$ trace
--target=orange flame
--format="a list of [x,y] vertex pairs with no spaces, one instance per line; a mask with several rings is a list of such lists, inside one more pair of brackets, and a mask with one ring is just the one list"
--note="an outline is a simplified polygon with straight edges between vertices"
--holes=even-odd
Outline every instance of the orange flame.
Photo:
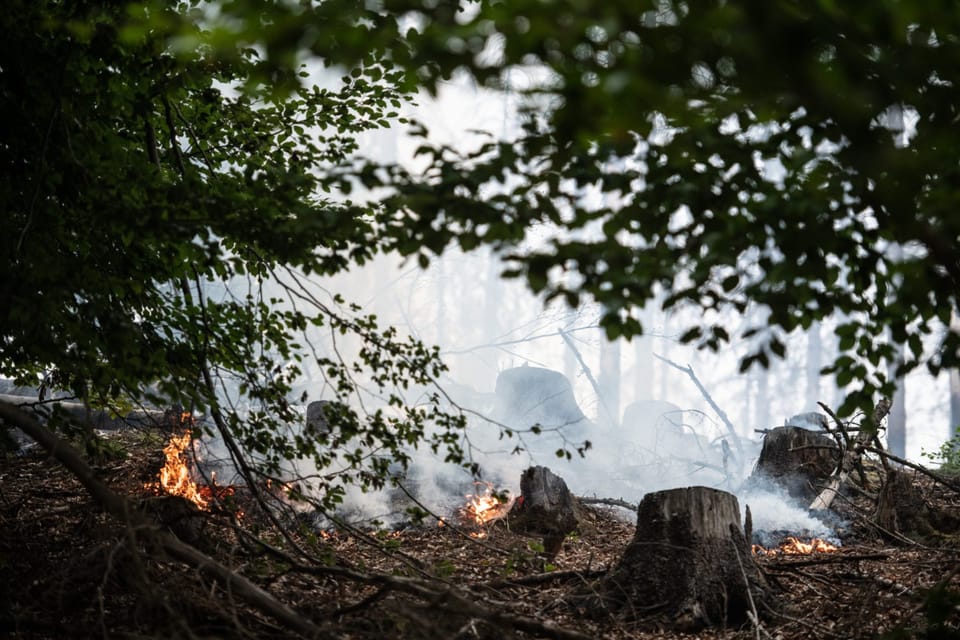
[[165,457],[165,464],[160,470],[158,482],[149,484],[148,488],[161,490],[168,495],[183,497],[197,505],[200,509],[207,510],[209,506],[210,492],[202,492],[192,478],[186,450],[191,445],[191,431],[186,431],[181,434],[171,436],[170,440],[163,450]]
[[460,509],[460,516],[469,523],[482,526],[505,516],[512,506],[513,500],[501,501],[494,491],[492,483],[487,483],[475,483],[479,486],[484,486],[484,491],[478,495],[469,494],[465,496],[468,500],[467,504]]
[[838,551],[840,548],[820,538],[814,538],[807,542],[803,542],[794,537],[787,537],[783,543],[776,549],[770,549],[757,545],[753,545],[752,550],[755,555],[772,555],[777,553],[787,555],[807,555],[815,553],[828,553]]

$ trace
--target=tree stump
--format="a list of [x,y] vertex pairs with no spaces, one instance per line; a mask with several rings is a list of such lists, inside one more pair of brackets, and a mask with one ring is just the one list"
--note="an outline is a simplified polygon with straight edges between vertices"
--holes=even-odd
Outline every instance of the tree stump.
[[819,494],[819,488],[836,469],[840,458],[840,452],[833,439],[821,433],[794,426],[785,426],[770,430],[765,436],[762,449],[754,470],[747,482],[748,487],[765,488],[771,480],[785,489],[790,496],[807,504]]
[[203,540],[207,517],[193,502],[178,496],[163,495],[143,500],[142,504],[145,508],[146,512],[152,514],[160,526],[166,528],[178,538],[187,544],[198,547]]
[[551,472],[549,468],[538,466],[528,468],[522,475],[520,484],[521,494],[507,516],[511,529],[521,532],[541,534],[543,538],[544,554],[550,559],[554,559],[559,552],[566,536],[579,528],[581,520],[576,499],[569,490],[564,480]]
[[913,538],[929,535],[934,529],[931,523],[931,513],[924,498],[907,473],[897,469],[890,469],[879,495],[876,519],[878,525],[889,532]]
[[740,625],[747,621],[762,600],[767,601],[768,586],[754,562],[739,520],[740,514],[737,498],[733,494],[710,488],[697,486],[656,492],[645,495],[638,509],[637,531],[615,570],[600,584],[596,613],[612,613],[618,611],[629,619],[653,618],[679,630],[694,631],[709,626]]
[[535,426],[540,433],[534,438],[528,438],[526,444],[532,453],[552,456],[556,451],[578,443],[587,438],[592,426],[577,404],[570,381],[561,373],[538,367],[523,366],[501,371],[497,377],[495,389],[495,404],[492,415],[495,421],[518,431],[528,430]]

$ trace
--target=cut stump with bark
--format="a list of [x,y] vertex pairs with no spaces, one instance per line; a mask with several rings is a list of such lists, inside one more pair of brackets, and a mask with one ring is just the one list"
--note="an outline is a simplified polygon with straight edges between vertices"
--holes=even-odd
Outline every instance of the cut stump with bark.
[[801,502],[808,503],[817,496],[821,488],[838,466],[841,454],[834,440],[829,436],[799,427],[785,426],[772,429],[765,436],[761,452],[753,472],[747,482],[748,487],[764,488],[772,481],[786,490],[789,495]]
[[529,467],[522,475],[520,483],[521,494],[508,515],[509,524],[512,530],[527,533],[533,533],[542,535],[545,556],[552,559],[560,550],[566,536],[579,528],[581,520],[577,501],[562,478],[551,472],[549,468],[541,466]]
[[[947,512],[934,509],[927,501],[914,481],[913,475],[903,469],[891,468],[887,473],[884,483],[879,494],[875,521],[884,531],[916,541],[925,541],[935,539],[938,534],[952,534],[958,529],[958,520],[956,516]],[[902,538],[895,537],[892,542],[902,542]]]
[[613,572],[600,583],[597,596],[590,604],[590,612],[598,615],[617,613],[629,619],[649,619],[658,624],[666,623],[680,631],[692,631],[711,626],[738,626],[749,620],[761,607],[761,602],[770,605],[769,588],[753,559],[739,519],[740,513],[737,497],[727,492],[700,486],[667,490],[647,494],[639,505],[636,534]]

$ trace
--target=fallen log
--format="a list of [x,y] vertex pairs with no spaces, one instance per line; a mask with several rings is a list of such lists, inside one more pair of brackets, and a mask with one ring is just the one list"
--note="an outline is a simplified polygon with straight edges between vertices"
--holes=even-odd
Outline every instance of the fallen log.
[[163,426],[174,427],[180,425],[172,423],[180,419],[179,413],[167,410],[140,409],[127,412],[122,415],[111,409],[92,408],[75,400],[57,399],[40,401],[36,398],[22,395],[0,394],[0,402],[4,402],[28,412],[44,424],[54,419],[66,419],[85,427],[102,430],[114,430],[131,426],[152,427]]
[[646,494],[639,506],[636,533],[617,566],[599,585],[598,594],[588,605],[593,615],[617,613],[634,620],[652,617],[659,623],[666,623],[678,630],[695,631],[710,626],[738,626],[755,619],[757,604],[763,603],[770,607],[770,589],[753,559],[739,519],[740,511],[736,496],[716,489],[696,486]]

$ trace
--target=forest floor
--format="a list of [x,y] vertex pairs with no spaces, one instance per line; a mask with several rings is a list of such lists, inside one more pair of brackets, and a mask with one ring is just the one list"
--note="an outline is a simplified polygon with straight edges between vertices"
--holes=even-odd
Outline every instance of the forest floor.
[[[545,634],[561,638],[567,629],[594,638],[773,638],[784,640],[807,638],[959,637],[960,551],[956,531],[928,535],[921,545],[891,538],[870,524],[874,486],[840,499],[835,509],[849,522],[840,550],[807,555],[763,554],[754,556],[780,604],[776,612],[760,611],[760,622],[737,628],[714,628],[691,634],[676,633],[665,621],[620,617],[589,619],[576,603],[619,560],[635,529],[618,507],[585,507],[586,525],[567,539],[557,557],[548,563],[537,553],[539,540],[512,532],[500,521],[478,528],[426,524],[397,531],[314,532],[300,526],[287,541],[269,530],[251,507],[239,520],[221,514],[208,516],[198,547],[244,575],[305,616],[317,622],[328,638],[527,638]],[[37,451],[0,460],[0,636],[20,638],[244,637],[259,638],[292,637],[289,633],[193,569],[144,555],[136,534],[108,516],[94,503],[82,486],[50,457]],[[485,619],[474,611],[457,613],[447,600],[416,597],[389,583],[362,582],[334,573],[301,571],[243,542],[236,526],[258,533],[279,547],[295,544],[357,574],[408,577],[448,587],[498,615],[499,620]],[[148,499],[163,443],[155,434],[130,433],[118,435],[127,457],[97,466],[98,475],[114,489],[135,500]],[[936,509],[960,511],[960,495],[919,474],[914,478],[926,501]],[[523,630],[522,620],[537,621],[541,628]]]

